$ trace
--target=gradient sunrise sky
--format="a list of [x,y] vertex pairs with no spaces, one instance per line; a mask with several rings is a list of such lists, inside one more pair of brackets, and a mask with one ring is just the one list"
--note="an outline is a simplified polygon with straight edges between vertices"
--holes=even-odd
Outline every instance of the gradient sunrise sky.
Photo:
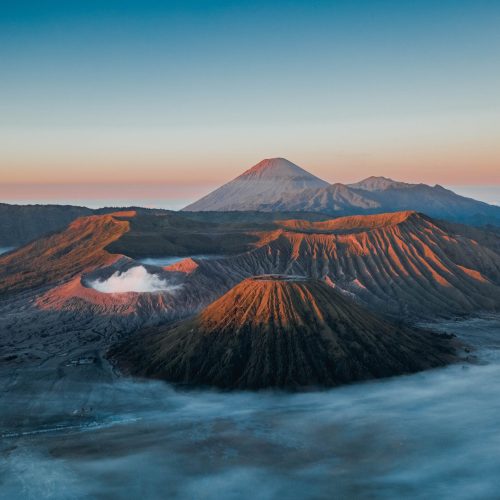
[[139,204],[177,208],[192,201],[266,157],[283,156],[330,182],[354,182],[370,175],[383,175],[405,181],[438,183],[491,202],[500,202],[500,4],[499,0],[381,1],[200,1],[102,0],[24,1],[0,2],[0,202],[55,202],[93,205]]

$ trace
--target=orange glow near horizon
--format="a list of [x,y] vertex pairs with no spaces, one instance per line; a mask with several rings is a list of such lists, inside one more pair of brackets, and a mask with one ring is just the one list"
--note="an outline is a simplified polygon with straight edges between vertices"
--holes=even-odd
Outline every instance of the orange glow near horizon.
[[433,184],[471,185],[500,184],[500,155],[493,152],[460,152],[446,155],[440,152],[420,153],[374,154],[336,153],[311,156],[308,161],[305,155],[264,155],[260,157],[245,154],[242,160],[227,158],[189,158],[177,160],[166,157],[156,162],[141,162],[140,159],[119,161],[115,158],[112,163],[104,163],[96,159],[89,163],[83,159],[58,162],[54,160],[46,163],[42,160],[35,165],[11,161],[9,167],[0,166],[1,182],[14,187],[24,185],[36,186],[53,185],[120,185],[131,188],[138,184],[144,187],[149,186],[154,189],[157,184],[176,186],[182,190],[195,189],[204,186],[218,186],[231,180],[266,157],[280,156],[288,159],[306,170],[330,183],[347,183],[356,182],[370,176],[382,176],[405,182]]
[[488,115],[483,120],[481,128],[476,122],[465,126],[466,118],[454,121],[454,117],[433,121],[430,125],[410,117],[400,121],[361,120],[351,123],[300,124],[295,126],[240,126],[230,131],[218,130],[174,128],[149,130],[107,129],[4,130],[0,140],[0,179],[2,183],[23,184],[107,184],[140,185],[170,184],[182,188],[192,186],[217,186],[229,181],[266,157],[284,157],[328,182],[355,182],[372,175],[389,177],[401,181],[448,185],[473,184],[500,184],[500,133],[493,117]]
[[198,2],[196,7],[186,2],[129,2],[100,2],[57,2],[53,9],[40,7],[41,2],[12,2],[0,19],[3,74],[0,104],[0,186],[4,185],[0,201],[37,186],[56,200],[86,191],[86,198],[131,191],[135,199],[162,195],[192,200],[229,181],[264,158],[284,157],[328,182],[353,183],[370,176],[383,176],[406,182],[448,185],[500,185],[500,81],[498,21],[500,10],[498,2],[396,2],[320,2],[264,3],[259,7],[253,2]]

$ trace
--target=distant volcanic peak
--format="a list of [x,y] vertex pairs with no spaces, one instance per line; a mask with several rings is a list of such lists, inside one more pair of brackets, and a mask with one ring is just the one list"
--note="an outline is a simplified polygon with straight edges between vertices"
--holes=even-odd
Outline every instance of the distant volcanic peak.
[[388,189],[397,188],[408,188],[416,185],[414,184],[406,183],[398,181],[382,176],[371,176],[356,183],[351,184],[347,185],[351,188],[364,190],[369,191],[384,191]]
[[177,382],[200,385],[212,385],[225,388],[254,389],[270,387],[295,388],[310,386],[333,386],[354,381],[414,372],[454,361],[456,344],[428,332],[392,324],[350,301],[322,281],[285,276],[267,275],[247,279],[236,286],[194,318],[149,334],[136,336],[110,353],[132,373]]
[[282,158],[264,160],[237,177],[184,209],[192,211],[225,211],[272,210],[274,205],[280,201],[285,193],[293,195],[308,189],[316,189],[328,186],[326,182],[311,174],[300,167]]
[[305,178],[311,181],[316,181],[317,184],[327,186],[327,183],[295,164],[284,158],[272,158],[263,160],[246,171],[237,178],[238,179],[253,178],[258,179],[272,178],[299,179]]
[[222,211],[299,212],[320,213],[332,215],[364,214],[378,212],[390,212],[402,210],[415,210],[439,219],[483,225],[489,222],[494,225],[500,225],[500,207],[491,205],[458,195],[438,185],[432,186],[421,183],[409,183],[397,181],[383,176],[372,176],[353,184],[329,184],[284,158],[268,158],[260,162],[240,175],[199,200],[183,209],[189,211]]

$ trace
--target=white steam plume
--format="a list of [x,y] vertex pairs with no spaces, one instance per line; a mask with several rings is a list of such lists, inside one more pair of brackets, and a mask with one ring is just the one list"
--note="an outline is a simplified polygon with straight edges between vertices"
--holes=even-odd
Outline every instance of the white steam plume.
[[108,278],[104,280],[98,279],[90,282],[91,287],[103,293],[143,292],[154,292],[165,291],[172,292],[181,287],[178,285],[171,285],[165,280],[154,274],[150,274],[143,265],[130,268],[126,271],[121,273],[117,271]]

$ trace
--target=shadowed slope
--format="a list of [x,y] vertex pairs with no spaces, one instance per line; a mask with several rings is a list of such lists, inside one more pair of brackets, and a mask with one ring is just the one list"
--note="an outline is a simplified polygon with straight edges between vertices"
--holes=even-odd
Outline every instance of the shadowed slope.
[[51,232],[64,229],[67,225],[79,217],[90,215],[94,212],[90,209],[85,207],[58,205],[13,205],[0,203],[0,246],[20,246]]
[[344,214],[375,211],[380,207],[380,203],[367,197],[360,193],[340,183],[336,183],[319,189],[308,189],[299,193],[289,194],[284,194],[272,207],[273,210],[301,211],[312,212],[320,212]]
[[92,209],[85,207],[69,205],[20,205],[0,203],[0,247],[18,247],[54,232],[64,230],[68,225],[79,217],[109,214],[126,211],[133,211],[143,214],[162,214],[167,215],[176,213],[168,210],[158,209],[149,209],[141,207],[105,207],[97,209]]
[[422,183],[416,184],[404,183],[381,177],[371,177],[358,183],[347,186],[359,195],[369,199],[378,204],[380,212],[403,210],[409,210],[418,211],[437,218],[479,225],[489,223],[500,225],[500,207],[459,195],[439,185],[431,186]]
[[455,349],[450,339],[437,336],[429,332],[392,324],[357,305],[323,282],[296,277],[264,276],[245,280],[208,307],[195,318],[166,329],[135,337],[110,352],[133,374],[198,385],[213,385],[225,388],[246,388],[253,389],[269,387],[295,388],[309,386],[333,386],[350,382],[413,372],[446,364],[455,360]]

